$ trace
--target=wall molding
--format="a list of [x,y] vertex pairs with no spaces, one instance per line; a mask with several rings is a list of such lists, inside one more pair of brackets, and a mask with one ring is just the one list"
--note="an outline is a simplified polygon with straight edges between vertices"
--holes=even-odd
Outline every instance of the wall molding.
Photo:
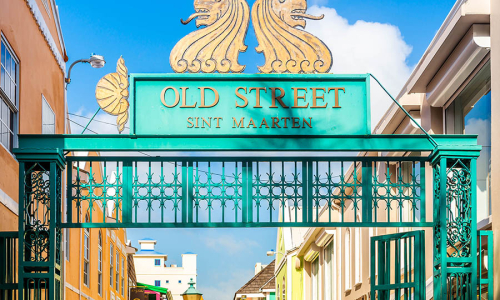
[[17,216],[19,215],[19,210],[18,203],[14,200],[2,190],[0,188],[0,202]]
[[37,4],[35,0],[25,0],[27,5],[29,8],[40,30],[60,68],[63,72],[66,77],[66,64],[60,52],[54,39],[51,34],[49,29]]

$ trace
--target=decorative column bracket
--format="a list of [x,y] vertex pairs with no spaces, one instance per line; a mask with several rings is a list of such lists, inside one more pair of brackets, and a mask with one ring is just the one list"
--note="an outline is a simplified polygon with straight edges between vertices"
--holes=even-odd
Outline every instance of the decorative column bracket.
[[477,244],[476,161],[480,153],[481,146],[472,147],[468,149],[439,146],[433,153],[431,163],[434,175],[434,259],[433,263],[434,289],[434,299],[477,299]]
[[62,170],[66,167],[63,152],[57,149],[44,149],[29,151],[16,149],[15,152],[19,165],[19,262],[18,279],[19,299],[39,300],[50,299],[60,300],[62,295],[61,268],[61,230],[62,192]]

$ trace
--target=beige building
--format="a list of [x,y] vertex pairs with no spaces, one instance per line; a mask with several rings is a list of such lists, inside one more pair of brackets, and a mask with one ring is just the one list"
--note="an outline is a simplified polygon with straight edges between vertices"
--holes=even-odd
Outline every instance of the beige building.
[[[477,162],[477,230],[494,230],[494,260],[500,262],[500,185],[494,183],[500,182],[500,157],[491,154],[500,148],[500,0],[458,0],[444,22],[396,99],[430,134],[478,134],[478,143],[484,147]],[[297,253],[300,262],[290,261],[295,266],[286,275],[291,276],[298,272],[303,280],[300,289],[293,285],[303,296],[290,292],[290,284],[280,300],[293,299],[315,300],[324,299],[370,299],[370,237],[374,236],[414,230],[414,228],[397,229],[373,228],[310,228],[304,236]],[[397,105],[393,103],[376,128],[374,134],[422,134]],[[427,229],[425,233],[426,247],[426,298],[430,300],[433,296],[433,229]],[[432,170],[427,166],[426,177],[426,199],[432,199]],[[495,299],[500,299],[500,267],[494,270]],[[432,205],[427,205],[427,215],[433,216]],[[396,153],[401,157],[410,153]],[[278,242],[284,234],[278,233]],[[396,154],[379,153],[380,156]],[[276,286],[282,282],[278,279]],[[326,214],[318,218],[326,218]]]

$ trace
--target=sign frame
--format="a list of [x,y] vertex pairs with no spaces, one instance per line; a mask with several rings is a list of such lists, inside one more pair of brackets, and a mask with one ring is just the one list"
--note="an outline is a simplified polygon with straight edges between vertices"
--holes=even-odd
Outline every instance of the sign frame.
[[[164,132],[156,134],[138,132],[137,119],[138,121],[137,102],[140,101],[137,94],[137,82],[156,82],[161,81],[184,82],[225,82],[253,82],[257,81],[265,83],[272,82],[277,82],[276,87],[281,82],[292,82],[297,83],[315,81],[333,82],[360,83],[364,84],[365,93],[361,101],[366,105],[365,110],[363,129],[351,134],[354,135],[371,135],[371,113],[370,90],[370,74],[197,74],[133,73],[130,76],[130,118],[129,123],[131,135],[172,135],[189,137],[198,135],[201,133],[186,134],[177,132],[169,133]],[[233,133],[228,135],[240,136],[258,136],[264,134],[244,132],[239,134]],[[303,134],[283,134],[283,137],[299,136]],[[337,135],[330,132],[323,134],[314,134],[320,136]],[[208,136],[227,135],[228,133],[215,134],[211,132]],[[158,92],[158,104],[164,107],[161,103],[160,96]],[[338,133],[338,135],[352,135],[349,133]],[[274,133],[269,136],[275,136],[281,134]]]

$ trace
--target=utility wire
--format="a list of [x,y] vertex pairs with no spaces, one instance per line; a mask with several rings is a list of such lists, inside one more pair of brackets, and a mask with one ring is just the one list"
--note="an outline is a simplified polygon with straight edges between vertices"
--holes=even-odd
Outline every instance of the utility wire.
[[[72,113],[67,113],[70,115],[77,117],[83,118],[89,120],[91,120],[91,118],[76,114]],[[116,126],[116,124],[111,123],[107,122],[94,119],[93,122],[97,122],[109,125]],[[130,128],[126,126],[125,128],[129,129]]]

